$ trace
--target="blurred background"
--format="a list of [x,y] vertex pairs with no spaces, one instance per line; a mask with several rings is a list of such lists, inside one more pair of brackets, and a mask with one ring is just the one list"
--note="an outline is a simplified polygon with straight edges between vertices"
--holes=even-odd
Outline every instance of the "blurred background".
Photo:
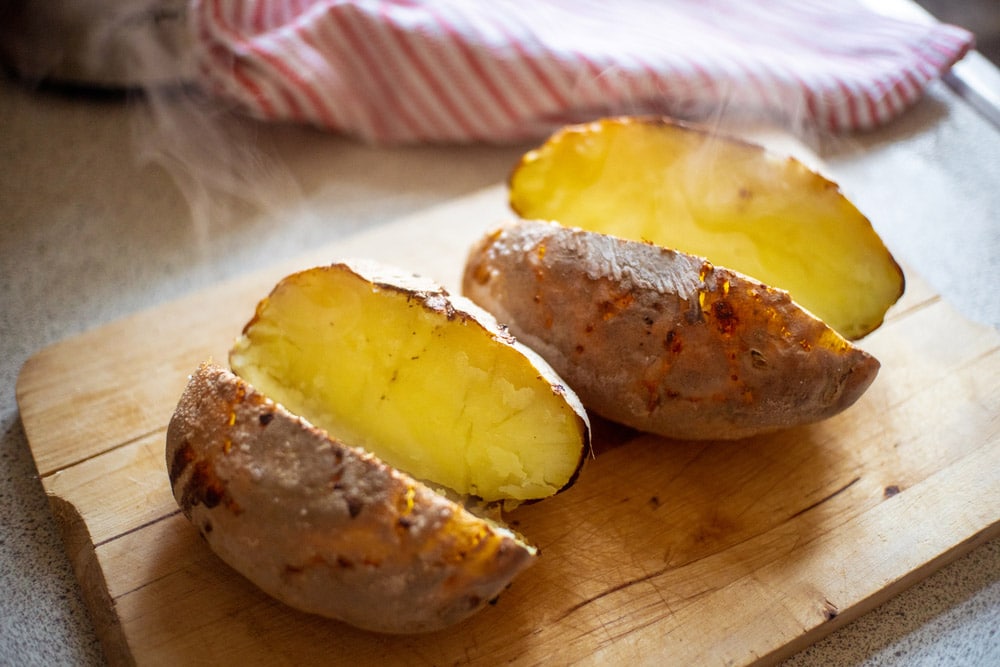
[[996,65],[1000,66],[1000,0],[917,0],[918,4],[943,22],[954,24],[969,30],[975,34],[977,43],[977,50]]

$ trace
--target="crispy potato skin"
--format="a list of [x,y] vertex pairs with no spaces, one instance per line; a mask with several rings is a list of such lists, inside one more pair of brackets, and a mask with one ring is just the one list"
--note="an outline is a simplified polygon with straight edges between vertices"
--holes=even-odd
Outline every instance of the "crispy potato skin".
[[167,429],[166,461],[173,492],[180,507],[219,557],[266,592],[293,607],[379,632],[408,633],[437,630],[466,618],[498,595],[536,556],[536,551],[509,531],[474,516],[456,504],[364,452],[342,444],[274,403],[225,368],[204,363],[192,376]]
[[643,431],[681,439],[737,439],[822,420],[852,405],[875,379],[879,362],[794,303],[786,293],[692,255],[546,222],[520,221],[499,227],[483,237],[470,251],[463,279],[463,292],[509,325],[513,334],[540,353],[573,388],[590,411]]

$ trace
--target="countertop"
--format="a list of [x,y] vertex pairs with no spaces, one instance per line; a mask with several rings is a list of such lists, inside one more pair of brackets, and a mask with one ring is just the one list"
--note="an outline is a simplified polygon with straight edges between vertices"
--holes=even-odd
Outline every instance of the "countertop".
[[[26,358],[51,343],[118,318],[301,253],[320,244],[502,181],[525,146],[371,147],[305,128],[263,125],[227,118],[224,124],[200,125],[195,101],[166,107],[133,97],[33,88],[6,78],[0,82],[0,433],[0,664],[103,664],[103,658],[34,466],[15,402],[15,380]],[[968,319],[1000,328],[1000,304],[994,278],[1000,268],[1000,130],[944,82],[933,84],[925,100],[891,126],[870,134],[837,139],[804,138],[822,159],[823,168],[869,217],[897,258],[924,278]],[[981,546],[789,660],[788,665],[1000,665],[1000,539]],[[179,122],[184,132],[164,132],[167,120]]]

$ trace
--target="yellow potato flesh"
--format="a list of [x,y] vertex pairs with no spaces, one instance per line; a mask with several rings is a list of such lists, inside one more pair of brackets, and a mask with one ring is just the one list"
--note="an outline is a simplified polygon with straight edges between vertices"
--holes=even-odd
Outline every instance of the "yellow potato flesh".
[[904,275],[865,216],[830,182],[795,159],[774,156],[755,146],[669,122],[638,118],[619,118],[564,128],[538,149],[526,154],[510,178],[510,205],[521,217],[547,220],[633,240],[643,241],[705,257],[715,265],[733,269],[789,292],[793,299],[847,338],[858,339],[880,326],[887,310],[903,293]]
[[551,496],[570,482],[582,458],[586,434],[577,414],[525,356],[501,342],[472,318],[434,311],[407,291],[380,287],[336,267],[322,267],[287,277],[262,304],[229,356],[234,371],[271,398],[346,443],[363,448],[414,477],[489,501],[505,499],[527,500]]

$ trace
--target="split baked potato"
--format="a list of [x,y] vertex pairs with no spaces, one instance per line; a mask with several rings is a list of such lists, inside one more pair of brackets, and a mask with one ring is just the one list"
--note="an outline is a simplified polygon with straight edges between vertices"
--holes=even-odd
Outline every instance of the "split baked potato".
[[735,439],[822,420],[852,405],[876,377],[879,361],[850,343],[876,329],[904,289],[903,273],[871,225],[834,184],[794,159],[772,155],[761,147],[661,118],[619,117],[566,127],[523,156],[509,177],[509,206],[523,221],[490,232],[469,252],[462,292],[504,321],[516,336],[543,355],[595,413],[644,431],[685,439]]
[[708,258],[713,264],[744,273],[763,283],[789,292],[794,300],[845,337],[856,341],[879,326],[904,289],[904,274],[867,219],[833,183],[795,159],[769,153],[762,147],[661,118],[620,117],[564,127],[536,149],[526,152],[510,177],[509,205],[520,217],[546,220],[670,248]]
[[392,633],[431,632],[462,620],[496,597],[518,573],[535,561],[536,549],[504,527],[473,515],[464,508],[360,449],[346,445],[270,400],[226,368],[205,364],[192,377],[168,429],[167,458],[173,492],[181,508],[220,558],[269,594],[294,608],[347,622],[363,629]]
[[260,304],[230,353],[230,367],[261,392],[340,439],[371,452],[390,465],[465,496],[475,496],[486,501],[535,500],[552,495],[572,482],[586,454],[589,428],[582,404],[540,356],[514,339],[492,316],[464,297],[453,296],[428,280],[369,262],[356,261],[311,269],[285,277]]
[[511,531],[463,507],[537,500],[554,494],[572,484],[589,450],[589,421],[579,400],[540,357],[519,343],[487,313],[468,301],[422,279],[367,262],[347,262],[294,273],[281,281],[261,303],[230,352],[230,370],[206,363],[192,377],[168,426],[166,460],[173,492],[180,507],[222,559],[270,594],[295,607],[380,632],[405,633],[439,629],[469,616],[501,592],[536,556],[535,549]]
[[523,220],[501,226],[485,235],[470,251],[463,278],[463,292],[509,324],[514,335],[543,355],[594,413],[644,431],[685,439],[736,439],[822,420],[852,405],[876,377],[880,363],[798,305],[784,292],[691,254],[547,222]]

